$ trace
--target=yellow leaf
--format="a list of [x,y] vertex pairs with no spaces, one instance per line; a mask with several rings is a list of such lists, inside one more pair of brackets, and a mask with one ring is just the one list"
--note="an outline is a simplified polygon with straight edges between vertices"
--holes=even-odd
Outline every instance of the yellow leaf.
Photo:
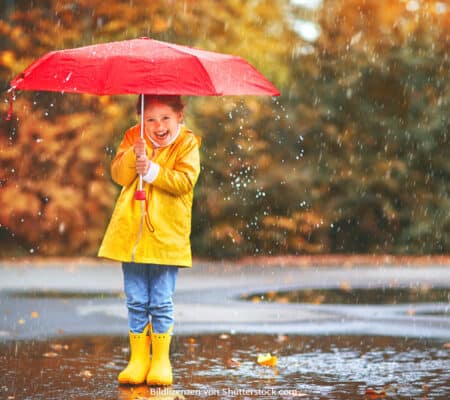
[[410,316],[414,316],[416,312],[415,309],[411,308],[410,307],[407,311],[407,314]]
[[58,353],[54,352],[48,352],[46,353],[45,354],[44,352],[43,357],[49,358],[53,358],[58,356]]
[[31,318],[39,318],[39,313],[35,311],[31,312]]
[[84,377],[88,378],[92,377],[92,373],[88,370],[85,370],[81,371],[80,375]]
[[256,303],[260,303],[261,299],[259,296],[255,296],[251,298],[251,302]]
[[67,350],[69,349],[69,347],[68,345],[56,344],[52,344],[51,343],[50,348],[55,351]]
[[240,367],[240,363],[236,360],[232,358],[226,361],[226,364],[227,368],[238,368]]
[[276,300],[277,303],[284,304],[288,304],[289,302],[289,298],[284,296],[285,297],[278,297]]
[[266,354],[259,354],[257,358],[257,363],[260,365],[268,366],[272,366],[272,367],[277,365],[277,360],[278,362],[277,356],[273,356],[269,353],[264,353]]

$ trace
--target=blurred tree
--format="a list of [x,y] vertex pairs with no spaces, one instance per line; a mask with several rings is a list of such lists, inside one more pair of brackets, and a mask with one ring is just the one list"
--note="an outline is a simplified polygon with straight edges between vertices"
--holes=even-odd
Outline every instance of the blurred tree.
[[320,200],[329,205],[324,211],[331,225],[330,251],[421,253],[436,253],[448,251],[450,246],[449,181],[450,164],[446,156],[449,151],[448,139],[449,121],[446,110],[450,100],[448,45],[450,37],[450,8],[441,2],[431,0],[418,2],[361,0],[326,1],[319,19],[323,32],[316,46],[315,58],[319,71],[320,83],[312,88],[313,98],[320,111],[320,120],[308,136],[312,146],[321,148],[318,173],[314,178],[328,188]]

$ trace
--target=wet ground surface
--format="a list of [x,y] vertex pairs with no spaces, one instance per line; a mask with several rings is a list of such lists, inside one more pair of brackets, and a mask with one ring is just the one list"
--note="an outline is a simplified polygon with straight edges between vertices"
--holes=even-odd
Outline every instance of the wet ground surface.
[[[175,374],[174,396],[170,391],[156,391],[143,386],[138,388],[118,387],[116,377],[128,360],[127,319],[120,268],[117,264],[55,263],[32,265],[0,263],[0,399],[171,399],[179,398],[242,399],[292,399],[303,397],[314,399],[450,399],[450,328],[449,307],[450,269],[447,265],[348,267],[238,266],[218,263],[197,265],[191,270],[180,270],[175,297],[175,333],[172,349]],[[257,354],[268,352],[279,356],[277,368],[256,365]]]
[[[449,301],[441,297],[426,303],[418,299],[392,304],[381,304],[388,295],[419,287],[420,292],[434,293],[435,289],[450,290],[450,269],[447,265],[395,266],[310,267],[247,265],[241,266],[219,263],[196,264],[191,270],[180,270],[175,297],[175,329],[180,334],[240,333],[310,335],[383,335],[401,337],[407,332],[409,337],[424,338],[445,338],[450,341]],[[0,338],[7,340],[46,338],[51,336],[102,335],[124,336],[127,330],[127,315],[122,289],[122,271],[117,263],[52,263],[40,264],[0,263]],[[324,290],[328,293],[340,291],[346,294],[357,293],[362,302],[349,304],[339,298],[327,304],[319,294],[315,302],[293,303],[286,302],[246,301],[241,298],[244,294],[253,299],[257,293],[309,292],[316,293]],[[376,304],[364,304],[364,298],[377,291],[382,293],[381,299],[375,299]]]
[[[168,390],[145,387],[119,387],[115,377],[126,364],[128,344],[125,337],[100,337],[66,338],[62,340],[30,341],[8,341],[0,345],[0,398],[13,400],[24,399],[131,399],[142,400],[151,398],[168,399],[178,398],[195,399],[293,399],[303,397],[311,399],[367,399],[375,397],[397,399],[447,399],[450,394],[450,350],[444,340],[426,340],[384,337],[338,336],[223,335],[174,336],[172,347],[175,384]],[[257,354],[267,352],[278,355],[277,367],[260,366],[256,362]]]

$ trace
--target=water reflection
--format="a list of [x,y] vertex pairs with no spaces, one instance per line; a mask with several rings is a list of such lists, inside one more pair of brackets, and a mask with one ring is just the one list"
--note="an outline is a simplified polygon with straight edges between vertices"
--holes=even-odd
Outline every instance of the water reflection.
[[[296,398],[305,393],[308,399],[330,398],[337,399],[362,398],[369,388],[384,391],[397,399],[418,398],[441,399],[450,393],[448,374],[450,368],[449,347],[442,341],[384,337],[342,336],[319,336],[315,337],[254,335],[205,335],[192,337],[173,337],[172,356],[175,374],[175,383],[172,388],[157,392],[155,388],[142,387],[119,387],[116,382],[116,376],[127,363],[127,338],[105,337],[63,338],[59,341],[13,341],[0,344],[0,397],[14,399],[140,399],[246,399]],[[259,366],[256,362],[257,355],[263,351],[278,355],[278,364],[276,368]]]
[[254,301],[254,302],[263,301],[285,303],[335,304],[404,304],[438,302],[443,303],[450,303],[450,290],[447,288],[431,288],[427,286],[422,286],[406,288],[351,288],[346,285],[341,285],[344,287],[332,289],[308,289],[274,292],[260,293],[242,296],[242,299]]

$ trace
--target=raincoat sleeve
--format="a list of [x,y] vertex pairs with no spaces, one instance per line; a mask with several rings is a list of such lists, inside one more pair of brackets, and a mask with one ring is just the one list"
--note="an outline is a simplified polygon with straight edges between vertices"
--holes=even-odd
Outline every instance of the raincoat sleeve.
[[134,142],[130,130],[125,135],[111,164],[111,176],[114,182],[122,186],[128,186],[135,179],[137,175],[136,168],[136,159],[133,144]]
[[174,195],[182,195],[192,191],[200,172],[199,141],[193,136],[188,145],[181,150],[173,169],[161,166],[158,175],[152,183],[153,185]]

